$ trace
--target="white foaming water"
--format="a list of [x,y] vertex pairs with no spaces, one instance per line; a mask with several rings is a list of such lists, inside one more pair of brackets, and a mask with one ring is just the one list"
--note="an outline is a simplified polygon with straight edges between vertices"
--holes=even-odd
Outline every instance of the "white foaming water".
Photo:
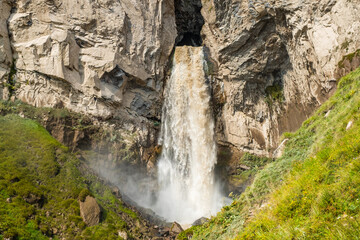
[[214,174],[214,167],[216,163],[216,146],[214,136],[214,122],[210,105],[210,95],[206,80],[204,69],[205,64],[203,47],[194,47],[185,46],[176,48],[174,57],[171,77],[166,86],[160,142],[163,148],[158,164],[158,178],[159,188],[158,200],[153,208],[155,212],[169,221],[176,221],[182,224],[189,224],[201,217],[208,217],[219,211],[223,205],[223,199],[218,188],[215,183]]

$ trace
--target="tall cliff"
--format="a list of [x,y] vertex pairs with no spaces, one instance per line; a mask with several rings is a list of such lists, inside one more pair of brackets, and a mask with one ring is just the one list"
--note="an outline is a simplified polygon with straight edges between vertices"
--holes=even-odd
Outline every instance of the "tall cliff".
[[105,118],[118,115],[127,118],[139,115],[143,117],[158,116],[160,92],[164,75],[164,69],[171,53],[176,35],[176,31],[174,15],[174,5],[172,1],[116,1],[110,0],[90,1],[86,0],[74,1],[67,0],[63,1],[55,0],[42,1],[38,0],[20,1],[1,1],[1,40],[3,57],[0,59],[7,73],[13,60],[17,69],[16,78],[17,86],[14,94],[19,99],[37,106],[53,106],[62,105],[70,109]]
[[345,55],[355,52],[360,46],[359,36],[360,32],[359,1],[335,0],[309,1],[275,1],[253,0],[246,1],[230,0],[202,0],[203,7],[201,12],[205,20],[205,24],[202,30],[203,42],[210,50],[213,58],[217,64],[217,71],[214,78],[218,84],[220,90],[217,94],[217,101],[220,108],[217,115],[218,125],[219,141],[258,154],[272,153],[279,144],[279,137],[283,132],[295,130],[314,110],[318,106],[325,101],[334,90],[339,75],[344,75],[348,70],[353,69],[359,64],[359,59],[351,59],[353,63],[347,62],[347,66],[340,70],[338,64]]
[[[213,66],[209,71],[213,86],[214,111],[216,116],[218,141],[221,145],[234,147],[234,149],[259,154],[271,155],[279,144],[279,137],[283,132],[297,129],[314,109],[327,99],[336,86],[336,79],[359,64],[359,57],[355,52],[360,48],[359,2],[344,0],[301,1],[229,0],[132,0],[81,0],[77,1],[63,0],[1,0],[0,8],[0,97],[6,99],[12,96],[36,106],[64,107],[105,119],[114,117],[127,124],[136,125],[139,129],[152,121],[160,119],[163,89],[172,50],[176,44],[206,45]],[[355,53],[347,58],[343,56]]]

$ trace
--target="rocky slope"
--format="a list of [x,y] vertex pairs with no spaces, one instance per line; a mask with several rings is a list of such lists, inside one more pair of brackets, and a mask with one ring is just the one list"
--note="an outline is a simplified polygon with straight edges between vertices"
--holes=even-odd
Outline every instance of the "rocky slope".
[[314,109],[326,100],[335,88],[336,79],[359,64],[359,54],[351,54],[360,48],[360,41],[356,36],[360,34],[359,9],[357,1],[338,0],[307,1],[221,0],[198,0],[124,1],[102,0],[93,1],[23,0],[5,0],[0,2],[0,77],[2,84],[0,88],[0,97],[6,99],[12,96],[36,106],[64,107],[104,119],[116,118],[123,128],[140,134],[140,146],[146,148],[156,143],[156,132],[152,123],[160,120],[163,86],[166,78],[171,52],[176,44],[206,45],[212,62],[210,72],[213,85],[214,107],[217,123],[218,142],[225,147],[231,147],[233,152],[246,151],[262,155],[272,155],[279,144],[279,137],[283,132],[297,129]]
[[104,181],[97,177],[65,147],[55,140],[47,131],[34,121],[22,118],[16,115],[0,116],[0,176],[0,209],[1,213],[0,224],[0,239],[145,239],[149,239],[156,234],[147,222],[143,220],[123,202],[117,188],[106,186]]

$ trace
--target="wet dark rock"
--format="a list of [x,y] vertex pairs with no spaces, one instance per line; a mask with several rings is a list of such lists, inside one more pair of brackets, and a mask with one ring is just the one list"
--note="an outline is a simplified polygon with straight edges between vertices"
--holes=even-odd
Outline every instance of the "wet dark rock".
[[166,228],[161,229],[159,232],[162,237],[166,237],[170,235],[170,228],[168,227],[164,227]]

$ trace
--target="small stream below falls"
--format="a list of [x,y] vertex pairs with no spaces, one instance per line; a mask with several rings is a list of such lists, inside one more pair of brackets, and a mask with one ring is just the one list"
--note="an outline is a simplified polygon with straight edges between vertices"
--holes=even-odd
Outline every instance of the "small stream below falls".
[[173,60],[173,67],[170,79],[167,83],[165,89],[165,98],[162,116],[161,136],[159,142],[163,149],[158,164],[158,179],[159,190],[156,203],[151,207],[157,214],[163,217],[168,221],[176,221],[183,224],[189,224],[202,217],[209,217],[219,211],[224,204],[225,199],[222,195],[219,187],[215,180],[214,169],[217,160],[216,146],[214,134],[214,121],[210,104],[210,92],[204,69],[207,69],[203,47],[180,46],[176,47]]

